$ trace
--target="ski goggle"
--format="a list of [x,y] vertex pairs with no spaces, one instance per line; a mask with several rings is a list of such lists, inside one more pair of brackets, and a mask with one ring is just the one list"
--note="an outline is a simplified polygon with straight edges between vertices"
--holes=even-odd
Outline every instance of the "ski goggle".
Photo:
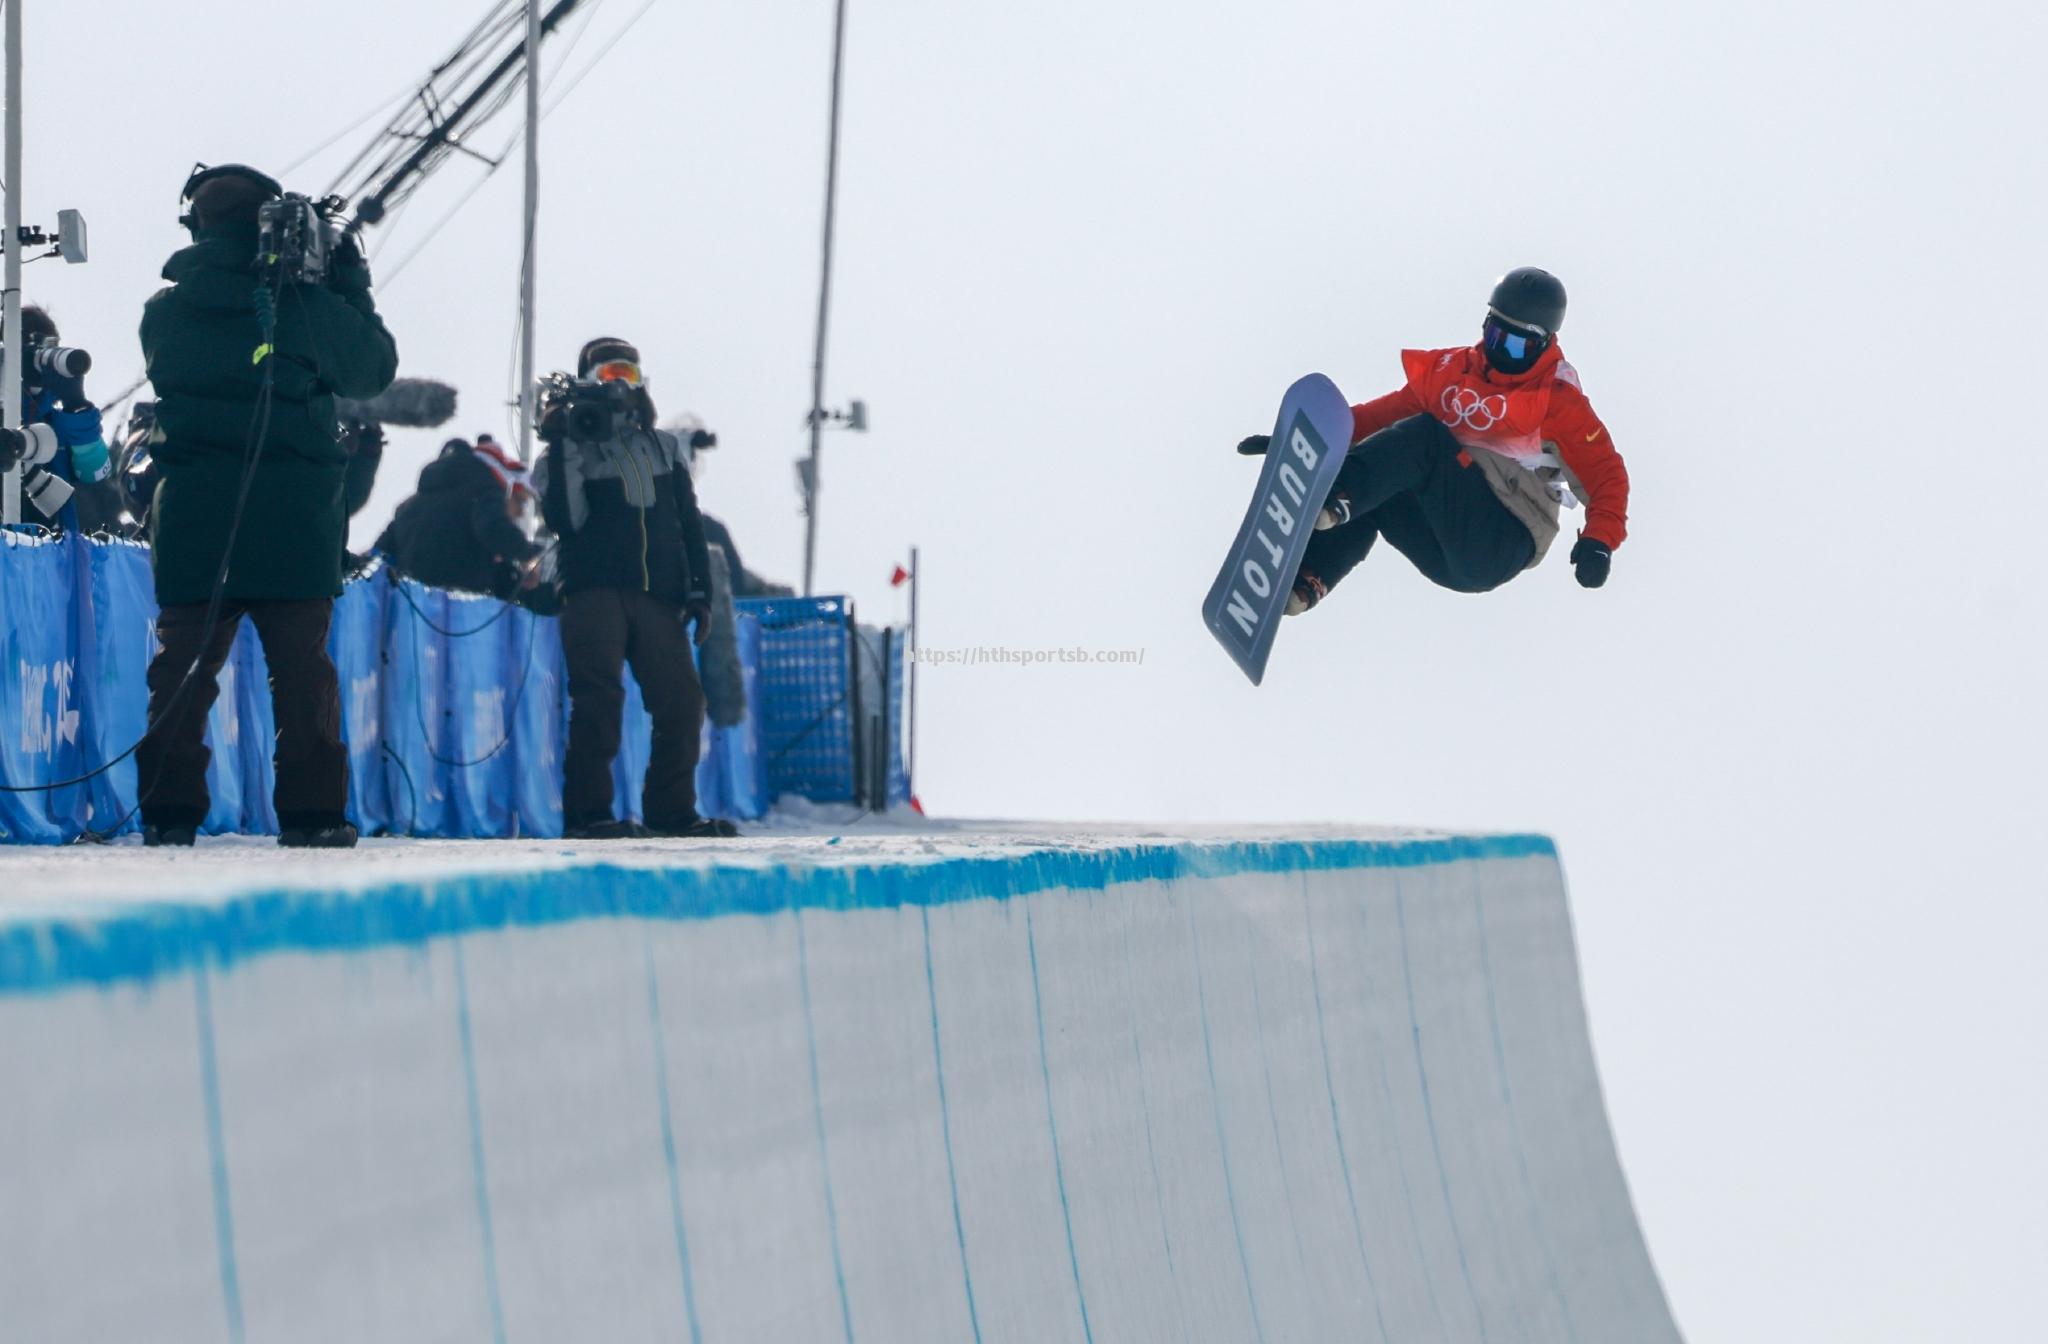
[[1489,318],[1484,326],[1483,343],[1487,351],[1501,355],[1508,361],[1518,363],[1535,360],[1548,347],[1548,336],[1540,336],[1509,326],[1497,318]]
[[590,377],[595,381],[603,383],[623,382],[636,387],[641,386],[644,378],[639,364],[625,360],[613,360],[598,364],[591,370]]

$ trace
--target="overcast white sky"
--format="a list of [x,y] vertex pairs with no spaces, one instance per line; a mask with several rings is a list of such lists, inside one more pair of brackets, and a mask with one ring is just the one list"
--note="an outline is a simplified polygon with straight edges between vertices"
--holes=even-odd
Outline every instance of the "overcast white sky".
[[[820,586],[854,593],[870,620],[902,610],[885,578],[912,542],[924,547],[926,643],[1145,649],[1142,667],[929,670],[922,679],[921,794],[946,815],[1410,822],[1552,832],[1572,880],[1592,1019],[1621,1149],[1680,1323],[1696,1340],[2016,1339],[2036,1330],[2048,1179],[2043,809],[2042,366],[2048,347],[2040,7],[1989,3],[1244,5],[1062,0],[1007,6],[852,0],[831,400],[869,399],[875,431],[828,441]],[[701,490],[758,570],[793,579],[802,549],[790,464],[804,446],[831,4],[663,0],[546,125],[540,336],[549,367],[601,332],[640,342],[663,410],[696,409],[724,439]],[[1485,598],[1435,591],[1385,552],[1281,638],[1264,688],[1245,685],[1197,614],[1256,474],[1230,447],[1270,423],[1282,388],[1316,368],[1360,400],[1396,385],[1398,349],[1471,340],[1492,278],[1517,263],[1552,268],[1573,294],[1564,343],[1634,473],[1633,535],[1603,592],[1579,591],[1563,558]],[[225,0],[30,0],[29,216],[78,205],[92,220],[94,262],[27,272],[109,393],[139,367],[134,324],[178,233],[176,191],[194,159],[282,166],[419,76],[482,12],[482,0],[251,7]],[[409,372],[460,384],[463,431],[502,430],[516,288],[518,179],[501,173],[380,296]],[[453,163],[390,232],[387,271],[475,176]],[[358,545],[406,492],[439,436],[399,437]],[[640,5],[606,0],[572,69]],[[289,183],[324,188],[332,154]]]

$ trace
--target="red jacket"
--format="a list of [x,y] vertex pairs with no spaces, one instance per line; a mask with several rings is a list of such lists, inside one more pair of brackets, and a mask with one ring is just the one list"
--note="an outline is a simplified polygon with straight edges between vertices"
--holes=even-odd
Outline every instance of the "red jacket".
[[1405,350],[1401,356],[1409,382],[1398,390],[1353,408],[1354,442],[1415,414],[1430,413],[1446,425],[1463,448],[1460,459],[1469,467],[1471,450],[1482,448],[1532,468],[1559,462],[1576,478],[1588,502],[1582,534],[1615,549],[1625,538],[1629,483],[1625,463],[1583,391],[1576,372],[1555,342],[1528,372],[1512,376],[1493,370],[1479,345],[1431,351]]

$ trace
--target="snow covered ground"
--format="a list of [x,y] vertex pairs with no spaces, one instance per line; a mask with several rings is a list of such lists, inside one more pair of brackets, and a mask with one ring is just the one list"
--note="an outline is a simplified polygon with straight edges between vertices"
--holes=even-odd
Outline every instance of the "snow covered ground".
[[267,836],[206,836],[192,849],[146,849],[134,835],[110,845],[0,846],[0,922],[94,915],[128,904],[211,902],[256,891],[303,887],[343,891],[464,874],[565,869],[594,863],[641,868],[805,865],[1012,855],[1047,848],[1095,851],[1178,844],[1217,845],[1248,841],[1297,842],[1330,839],[1393,841],[1445,837],[1439,830],[1326,825],[1204,826],[926,819],[904,808],[886,816],[800,802],[783,804],[764,822],[748,824],[738,839],[633,841],[364,839],[351,851],[288,851]]
[[259,840],[214,840],[186,853],[113,848],[8,853],[0,874],[0,1337],[32,1339],[1178,1340],[1355,1339],[1677,1340],[1609,1135],[1585,1024],[1562,874],[1548,839],[1409,831],[871,821],[836,829],[813,815],[729,843],[379,842],[310,860]]

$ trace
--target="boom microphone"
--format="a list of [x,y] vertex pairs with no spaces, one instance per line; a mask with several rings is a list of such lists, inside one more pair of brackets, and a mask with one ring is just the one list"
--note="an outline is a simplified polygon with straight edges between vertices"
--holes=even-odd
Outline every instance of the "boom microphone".
[[398,379],[385,391],[372,398],[361,400],[337,398],[337,412],[343,418],[393,426],[417,428],[437,428],[452,419],[457,411],[457,391],[453,386],[432,379],[405,377]]

